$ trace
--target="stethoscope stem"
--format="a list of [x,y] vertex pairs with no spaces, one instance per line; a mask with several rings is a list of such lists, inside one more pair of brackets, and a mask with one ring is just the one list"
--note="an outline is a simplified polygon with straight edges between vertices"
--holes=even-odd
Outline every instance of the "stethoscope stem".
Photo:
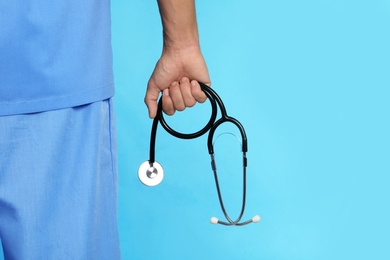
[[156,137],[159,119],[159,115],[158,115],[154,118],[151,132],[150,145],[149,162],[151,166],[152,166],[155,161],[155,149]]

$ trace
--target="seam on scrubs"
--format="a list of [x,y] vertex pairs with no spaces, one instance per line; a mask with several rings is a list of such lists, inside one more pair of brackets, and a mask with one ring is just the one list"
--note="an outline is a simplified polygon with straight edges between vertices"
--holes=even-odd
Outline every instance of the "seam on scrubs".
[[113,99],[111,98],[107,100],[108,106],[108,110],[109,128],[110,148],[111,165],[112,175],[112,179],[114,187],[116,186],[116,162],[113,153],[114,146],[113,141],[113,124],[112,119],[113,121],[113,114],[112,116],[113,110],[113,105],[112,103]]

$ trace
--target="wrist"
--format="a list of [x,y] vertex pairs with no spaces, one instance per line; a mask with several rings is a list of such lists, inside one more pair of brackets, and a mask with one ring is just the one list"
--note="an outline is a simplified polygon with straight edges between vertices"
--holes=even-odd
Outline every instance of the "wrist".
[[174,40],[168,37],[164,37],[163,44],[163,52],[168,52],[175,53],[179,54],[184,53],[196,51],[200,51],[200,47],[198,39],[182,39]]
[[183,28],[171,28],[169,29],[165,27],[163,31],[163,45],[164,49],[179,50],[187,49],[192,48],[198,48],[199,50],[199,40],[198,31],[196,23],[191,26],[190,26]]
[[172,58],[177,61],[186,60],[191,60],[196,58],[200,56],[201,52],[200,47],[198,43],[194,44],[190,44],[170,45],[166,45],[164,44],[162,55],[163,56]]

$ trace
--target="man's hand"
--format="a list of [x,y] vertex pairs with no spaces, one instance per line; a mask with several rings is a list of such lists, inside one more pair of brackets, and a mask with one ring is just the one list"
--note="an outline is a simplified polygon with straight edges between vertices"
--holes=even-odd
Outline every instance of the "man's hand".
[[145,102],[148,108],[150,118],[155,118],[157,111],[157,100],[160,92],[163,92],[163,111],[169,115],[173,115],[176,110],[182,111],[187,107],[193,107],[197,101],[202,102],[206,101],[206,96],[201,90],[197,81],[201,81],[207,85],[211,85],[207,67],[199,47],[198,32],[196,20],[194,0],[158,0],[159,9],[162,20],[164,40],[164,45],[162,54],[149,80],[145,98]]
[[149,118],[155,118],[157,110],[157,100],[160,92],[163,92],[163,111],[169,115],[173,115],[176,110],[181,111],[188,107],[192,107],[198,102],[202,103],[206,100],[206,96],[201,90],[198,81],[204,82],[207,86],[211,84],[207,68],[204,59],[198,47],[178,52],[172,51],[164,51],[161,57],[157,63],[154,71],[149,81],[145,98],[145,102],[149,110]]

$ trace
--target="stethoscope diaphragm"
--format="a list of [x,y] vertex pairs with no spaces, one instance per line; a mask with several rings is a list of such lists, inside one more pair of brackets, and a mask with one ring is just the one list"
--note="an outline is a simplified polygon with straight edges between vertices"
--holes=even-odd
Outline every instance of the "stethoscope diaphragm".
[[164,171],[161,165],[156,161],[155,160],[152,164],[147,160],[141,164],[138,170],[138,176],[140,180],[144,185],[149,186],[155,186],[159,184],[160,184],[163,179],[164,175]]

